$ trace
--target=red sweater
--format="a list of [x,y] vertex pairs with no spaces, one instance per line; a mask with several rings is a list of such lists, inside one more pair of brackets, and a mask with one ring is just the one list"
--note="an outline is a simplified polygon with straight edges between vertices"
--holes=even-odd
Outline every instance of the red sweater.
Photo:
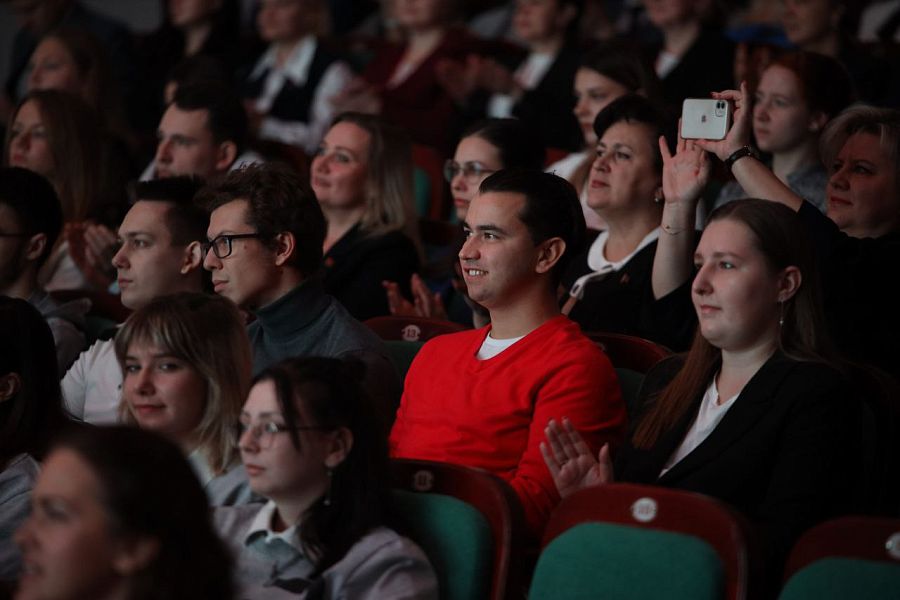
[[407,375],[402,401],[389,439],[392,457],[433,460],[487,469],[509,482],[520,497],[530,529],[539,537],[559,497],[539,449],[548,420],[568,417],[595,452],[606,442],[619,443],[627,418],[616,375],[607,357],[565,316],[551,319],[500,354],[488,360],[477,360],[476,354],[491,327],[438,337],[427,343],[417,355]]

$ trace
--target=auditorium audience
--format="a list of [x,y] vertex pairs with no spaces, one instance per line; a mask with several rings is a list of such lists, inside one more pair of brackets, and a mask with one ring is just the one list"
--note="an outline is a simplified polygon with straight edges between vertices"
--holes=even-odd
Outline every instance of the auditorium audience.
[[21,555],[13,541],[13,534],[29,513],[29,497],[40,468],[38,461],[43,459],[50,441],[66,422],[61,406],[53,338],[44,318],[26,300],[0,296],[0,376],[0,594],[4,583],[15,580],[22,566]]
[[4,164],[8,166],[17,166],[27,168],[47,178],[55,189],[61,203],[66,226],[40,273],[41,284],[48,290],[90,288],[92,283],[73,258],[73,251],[80,243],[86,221],[115,225],[124,211],[124,178],[128,175],[111,169],[115,163],[111,155],[112,147],[105,142],[97,116],[83,100],[69,93],[56,90],[36,90],[26,95],[16,108],[6,135]]
[[661,83],[662,96],[672,114],[680,114],[683,99],[691,97],[707,97],[711,91],[733,87],[734,46],[719,29],[704,23],[704,5],[712,4],[693,0],[645,0],[644,5],[650,22],[661,34],[661,41],[646,44],[645,51]]
[[[375,40],[343,34],[374,2],[323,0],[160,0],[160,28],[135,34],[76,0],[16,0],[9,9],[20,19],[0,110],[6,128],[0,182],[0,599],[18,582],[17,598],[437,597],[436,576],[420,548],[388,527],[388,455],[484,468],[513,487],[535,541],[561,496],[616,480],[701,492],[735,507],[750,521],[750,552],[764,551],[766,572],[753,578],[750,596],[773,592],[792,542],[811,525],[851,511],[897,510],[895,387],[900,385],[899,317],[889,278],[900,270],[900,110],[851,104],[856,98],[891,107],[900,95],[896,73],[897,1],[783,0],[782,33],[754,30],[751,15],[773,15],[771,1],[728,13],[735,40],[776,42],[738,57],[719,29],[723,7],[705,0],[460,2],[456,0],[389,0],[381,3],[385,24]],[[681,352],[649,370],[629,422],[611,362],[581,331],[617,332],[645,337]],[[386,345],[358,320],[388,314],[452,319],[478,328],[428,341],[413,359],[403,391]],[[446,231],[462,223],[459,240],[442,240],[425,258],[413,205],[413,168],[431,172],[419,144],[450,157],[443,169],[452,201]],[[732,101],[734,123],[723,140],[665,140],[686,96]],[[48,292],[69,289],[119,297],[130,318],[82,354],[88,300],[57,304]],[[490,12],[498,39],[482,40],[461,26],[475,11]],[[292,165],[265,164],[255,151],[281,153]],[[151,154],[156,152],[128,199],[125,186]],[[716,207],[702,232],[705,207],[717,191]],[[736,69],[753,82],[732,91]],[[864,44],[849,33],[860,13]],[[599,235],[588,248],[585,223]],[[342,53],[363,73],[355,78]],[[623,40],[596,43],[618,31]]]
[[251,499],[246,474],[240,464],[234,432],[241,405],[249,389],[251,362],[250,348],[241,314],[231,302],[218,296],[193,293],[183,293],[155,298],[131,314],[115,338],[115,352],[123,377],[121,413],[122,421],[162,434],[176,443],[188,458],[212,505],[244,504]]
[[636,93],[652,98],[658,95],[658,82],[652,72],[648,70],[632,49],[620,42],[607,42],[582,55],[574,80],[574,93],[576,101],[573,111],[580,125],[583,138],[583,147],[550,165],[546,170],[567,179],[578,191],[588,229],[599,231],[607,228],[602,219],[588,204],[590,170],[596,155],[597,136],[594,131],[594,124],[597,114],[611,102],[621,96],[630,93]]
[[219,530],[236,557],[238,586],[245,597],[276,597],[369,598],[437,598],[437,581],[425,555],[415,544],[385,526],[389,481],[386,443],[378,412],[363,388],[362,363],[328,358],[295,358],[280,362],[263,371],[256,379],[240,416],[240,450],[253,490],[267,500],[266,504],[218,509],[214,517]]
[[45,462],[33,492],[30,515],[15,536],[27,568],[19,583],[16,598],[122,598],[130,600],[186,600],[200,598],[232,599],[232,565],[226,549],[213,530],[205,494],[176,445],[152,433],[133,428],[111,427],[79,430],[58,441]]
[[[795,51],[780,56],[764,70],[754,95],[753,118],[753,134],[758,150],[771,155],[771,168],[778,178],[796,193],[824,212],[826,208],[826,187],[828,173],[819,156],[818,148],[820,135],[826,124],[853,101],[854,93],[850,79],[842,65],[832,58],[811,52]],[[716,202],[718,206],[735,199],[746,197],[744,190],[735,182],[729,182],[719,193]]]
[[441,65],[439,73],[443,85],[468,114],[500,118],[513,117],[522,119],[541,143],[548,147],[572,151],[582,147],[582,136],[572,112],[575,102],[571,92],[580,54],[574,39],[583,3],[575,0],[531,0],[516,3],[512,24],[517,37],[525,44],[526,53],[504,53],[496,59],[469,55],[464,65],[448,61]]
[[343,91],[355,76],[350,67],[333,52],[324,46],[321,38],[326,32],[328,18],[326,0],[261,0],[257,17],[258,34],[269,46],[250,71],[243,83],[242,91],[252,130],[259,138],[297,146],[310,155],[314,153],[337,113],[332,99]]
[[[540,446],[560,494],[564,497],[583,487],[617,481],[659,485],[702,493],[727,502],[749,518],[769,568],[768,583],[779,580],[781,565],[796,538],[811,525],[853,510],[854,490],[860,471],[861,406],[842,374],[830,362],[833,357],[821,308],[821,295],[811,246],[795,213],[764,199],[732,202],[713,212],[692,257],[696,272],[689,289],[699,324],[690,352],[657,365],[647,376],[641,391],[640,412],[627,442],[612,465],[608,446],[595,457],[570,421],[550,421],[546,431],[549,444]],[[667,207],[688,199],[667,186]],[[703,169],[696,163],[679,162],[676,174],[683,168]],[[680,230],[674,235],[689,236],[691,231]],[[687,152],[701,154],[693,145]]]
[[[507,168],[542,169],[544,150],[522,121],[515,119],[485,119],[470,126],[464,133],[457,146],[454,158],[446,161],[444,168],[445,179],[450,184],[456,220],[464,222],[470,204],[483,180],[492,173]],[[390,312],[395,315],[409,315],[454,320],[468,325],[474,323],[478,328],[488,323],[487,311],[470,300],[465,292],[465,284],[458,261],[454,260],[450,285],[445,294],[433,292],[417,273],[412,276],[409,289],[411,301],[406,299],[397,282],[390,280],[384,281]],[[462,228],[459,229],[460,238],[450,247],[455,255],[463,243]]]
[[325,136],[312,162],[310,173],[311,186],[325,217],[327,226],[323,249],[323,281],[326,292],[335,297],[355,318],[362,320],[390,313],[382,290],[382,280],[406,282],[419,266],[419,247],[418,223],[413,206],[413,168],[410,143],[404,132],[385,123],[379,117],[357,113],[346,113],[338,117]]
[[594,127],[598,139],[596,156],[590,173],[588,199],[589,205],[608,225],[585,252],[574,258],[562,281],[565,293],[562,311],[587,331],[617,332],[648,338],[676,350],[687,349],[693,333],[693,324],[689,315],[676,315],[660,328],[654,317],[651,278],[662,212],[662,161],[658,141],[661,135],[669,133],[668,122],[654,103],[643,96],[628,94],[610,103],[597,116]]
[[449,152],[454,135],[452,124],[458,115],[452,98],[441,84],[437,71],[438,64],[446,60],[462,62],[477,44],[464,30],[450,26],[459,0],[391,0],[390,9],[405,38],[402,44],[385,44],[377,47],[373,58],[368,62],[361,78],[356,80],[334,100],[338,110],[381,114],[387,122],[404,128],[414,143],[431,146],[442,152]]
[[134,148],[135,140],[130,130],[118,81],[113,78],[106,50],[98,39],[88,31],[72,27],[64,27],[53,31],[42,38],[29,60],[28,91],[43,89],[58,89],[80,96],[97,114],[104,130],[126,154],[122,166],[128,168],[132,166],[130,153]]
[[245,167],[211,183],[203,192],[203,201],[211,212],[203,266],[211,272],[214,290],[256,317],[248,328],[253,355],[253,374],[285,358],[296,356],[356,357],[367,365],[366,388],[388,412],[395,408],[400,388],[398,377],[384,345],[373,332],[353,318],[337,300],[326,293],[320,276],[326,227],[324,216],[308,183],[297,173],[282,165],[264,164]]
[[[136,187],[137,200],[128,212],[118,229],[118,247],[110,262],[115,268],[122,305],[133,310],[142,307],[158,296],[180,292],[201,292],[207,279],[201,266],[202,260],[200,241],[204,239],[209,217],[205,211],[192,203],[201,181],[180,177],[139,183]],[[122,384],[122,372],[115,356],[113,340],[100,340],[79,356],[62,381],[66,409],[75,418],[94,424],[110,424],[117,422]]]
[[799,212],[803,224],[811,232],[823,277],[827,323],[840,348],[849,359],[874,365],[900,381],[900,352],[895,342],[900,326],[893,296],[885,284],[884,274],[894,272],[900,262],[900,128],[900,111],[857,105],[844,111],[829,124],[822,136],[823,161],[829,168],[827,218],[788,188],[763,164],[740,149],[748,144],[750,125],[749,97],[745,87],[740,90],[729,90],[716,96],[734,101],[736,106],[735,123],[724,140],[717,142],[703,141],[698,144],[724,160],[736,156],[731,165],[732,173],[748,194],[782,203]]
[[89,301],[79,299],[66,302],[56,302],[38,283],[38,271],[50,252],[61,232],[63,221],[60,204],[52,187],[46,179],[29,170],[16,167],[2,167],[0,171],[0,295],[25,299],[41,313],[51,330],[56,348],[58,373],[64,373],[85,347],[85,315],[89,308]]
[[537,445],[547,420],[569,414],[594,449],[606,442],[617,443],[625,425],[625,411],[615,373],[606,356],[580,332],[578,326],[560,314],[555,294],[561,272],[584,243],[585,226],[575,190],[562,178],[541,172],[518,169],[497,172],[487,178],[469,207],[464,225],[467,238],[459,256],[470,298],[490,311],[491,325],[476,330],[436,337],[423,345],[408,371],[401,403],[389,441],[393,457],[434,460],[482,468],[509,482],[521,501],[530,533],[538,539],[548,516],[559,500]]

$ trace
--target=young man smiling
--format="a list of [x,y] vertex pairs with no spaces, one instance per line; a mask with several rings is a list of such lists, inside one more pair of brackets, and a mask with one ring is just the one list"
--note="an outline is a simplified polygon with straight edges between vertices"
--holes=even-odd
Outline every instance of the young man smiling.
[[467,239],[458,255],[471,299],[490,310],[491,325],[482,329],[439,337],[424,345],[409,370],[400,407],[390,438],[392,456],[443,461],[483,468],[509,481],[521,500],[530,529],[539,537],[548,515],[559,499],[538,447],[548,420],[568,418],[596,451],[604,442],[618,442],[625,424],[625,412],[615,374],[606,356],[580,332],[578,326],[560,314],[556,294],[560,273],[585,241],[585,225],[578,197],[569,183],[554,175],[524,170],[506,170],[487,177],[469,208],[465,221]]

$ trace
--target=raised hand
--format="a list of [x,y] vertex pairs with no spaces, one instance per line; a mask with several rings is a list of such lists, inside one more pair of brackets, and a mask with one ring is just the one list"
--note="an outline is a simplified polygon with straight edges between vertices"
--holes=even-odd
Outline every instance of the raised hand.
[[568,419],[564,417],[562,427],[552,418],[545,429],[548,442],[541,442],[540,449],[559,493],[564,499],[577,491],[589,487],[613,482],[613,471],[607,443],[601,448],[596,459],[592,454],[590,449]]
[[709,179],[710,165],[705,152],[692,140],[684,140],[679,133],[676,148],[676,153],[673,157],[670,153],[664,137],[660,137],[659,146],[663,161],[663,172],[662,183],[664,198],[667,205],[678,203],[689,204],[694,209],[702,191],[705,187]]
[[739,90],[728,90],[721,92],[713,92],[712,97],[718,99],[723,99],[733,101],[735,108],[732,126],[723,140],[695,140],[695,144],[704,150],[713,153],[721,160],[725,160],[738,149],[749,144],[752,121],[752,103],[746,82],[742,81]]

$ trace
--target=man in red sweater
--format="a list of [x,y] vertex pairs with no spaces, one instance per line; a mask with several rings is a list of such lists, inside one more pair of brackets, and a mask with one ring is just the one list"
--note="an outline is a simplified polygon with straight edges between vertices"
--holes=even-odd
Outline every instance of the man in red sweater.
[[581,333],[578,326],[560,314],[556,292],[560,276],[570,259],[584,246],[585,224],[576,192],[564,179],[537,171],[507,170],[493,174],[481,184],[479,195],[472,201],[464,224],[467,239],[458,255],[471,299],[490,310],[491,325],[480,329],[438,337],[421,348],[408,373],[401,403],[390,438],[391,456],[433,460],[487,469],[509,482],[521,500],[528,524],[534,536],[540,536],[547,518],[560,499],[538,448],[548,421],[568,417],[595,452],[606,442],[618,442],[624,432],[626,417],[615,372],[606,356]]

